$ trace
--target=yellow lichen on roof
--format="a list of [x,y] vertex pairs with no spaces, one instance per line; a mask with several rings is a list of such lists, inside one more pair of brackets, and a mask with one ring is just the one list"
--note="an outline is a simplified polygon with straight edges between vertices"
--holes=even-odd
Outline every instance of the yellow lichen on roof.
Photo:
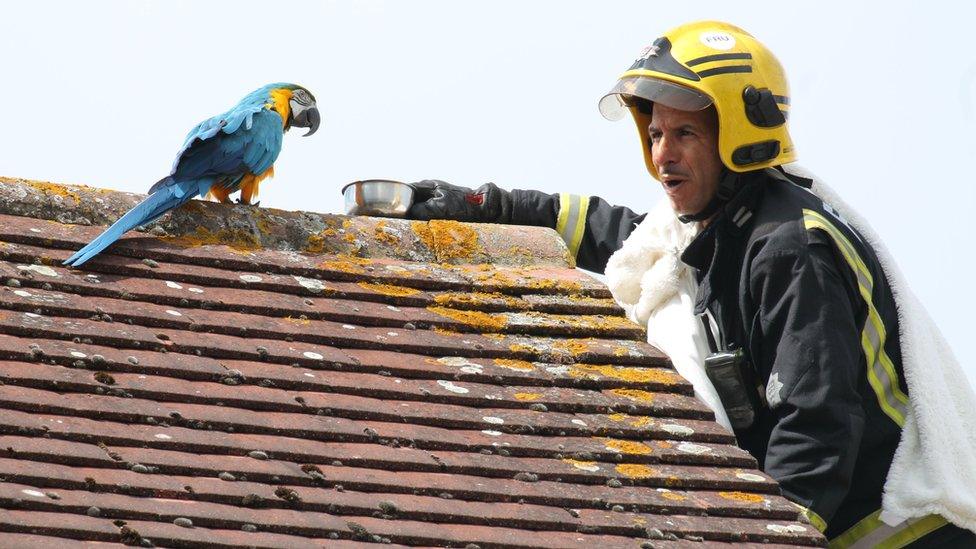
[[659,368],[624,367],[609,365],[576,364],[569,369],[568,376],[575,378],[584,378],[598,380],[602,377],[637,383],[650,383],[673,384],[679,382],[681,378],[672,372]]
[[533,353],[537,352],[537,348],[531,345],[523,343],[514,343],[509,346],[509,350],[516,353]]
[[632,421],[630,421],[630,425],[634,427],[640,428],[645,427],[652,425],[654,421],[651,417],[645,416],[637,416],[639,417],[634,417]]
[[626,454],[643,455],[651,454],[653,451],[651,447],[636,441],[607,438],[603,438],[602,441],[604,442],[606,449]]
[[384,220],[377,222],[374,228],[374,237],[376,241],[389,245],[395,245],[400,242],[400,239],[393,233],[387,230],[387,222]]
[[654,394],[647,391],[636,389],[630,389],[618,388],[616,389],[610,389],[608,392],[614,395],[645,403],[651,403],[654,398]]
[[256,227],[260,233],[265,234],[273,232],[274,230],[275,223],[269,219],[269,217],[265,210],[259,208],[255,208],[251,215],[255,222]]
[[534,401],[539,399],[543,396],[539,393],[520,392],[514,394],[514,399],[521,401]]
[[536,290],[559,289],[562,291],[575,293],[580,291],[581,287],[580,283],[575,281],[557,280],[549,278],[537,278],[527,282],[526,286]]
[[619,464],[615,466],[615,470],[622,475],[629,478],[646,478],[655,476],[658,472],[656,470],[646,465],[640,464]]
[[590,343],[596,340],[592,338],[585,339],[565,339],[555,341],[552,345],[552,349],[555,351],[561,351],[576,357],[590,350]]
[[529,311],[520,315],[529,322],[537,322],[541,325],[548,324],[571,327],[583,331],[593,331],[610,332],[624,330],[633,330],[639,326],[622,317],[598,315],[562,314],[556,314],[534,311]]
[[283,319],[288,322],[300,325],[309,325],[311,321],[303,315],[303,316],[296,318],[289,316],[287,316]]
[[679,493],[667,491],[659,492],[660,496],[666,499],[677,501],[684,501],[688,497]]
[[618,346],[614,348],[613,352],[614,356],[623,357],[621,356],[626,356],[630,353],[630,349],[626,347],[622,346]]
[[76,193],[64,186],[47,182],[28,180],[20,180],[45,195],[52,195],[64,198],[70,198],[77,202],[81,202],[81,197]]
[[579,469],[591,472],[595,472],[599,470],[599,464],[595,461],[587,461],[577,460],[569,458],[563,458],[562,461],[578,469]]
[[503,315],[497,314],[484,313],[479,311],[460,310],[436,306],[430,306],[427,310],[444,317],[449,318],[469,326],[485,331],[492,331],[496,332],[505,328],[507,321]]
[[432,332],[442,335],[449,336],[457,338],[466,337],[466,335],[459,332],[446,329],[439,326],[433,326],[431,329]]
[[336,229],[331,227],[327,227],[321,231],[310,235],[307,239],[305,246],[303,247],[303,251],[314,254],[323,253],[325,250],[325,245],[327,241],[337,236],[338,233]]
[[719,492],[719,496],[725,499],[756,504],[765,502],[765,499],[762,495],[735,491],[728,491],[726,492]]
[[320,262],[317,266],[322,269],[338,271],[353,274],[362,274],[366,272],[365,266],[371,263],[369,260],[354,256],[346,255],[338,256],[334,259],[327,260]]
[[404,297],[416,295],[421,292],[420,290],[413,288],[389,284],[359,282],[358,285],[363,288],[383,295],[395,297]]
[[481,249],[477,232],[465,224],[450,220],[432,220],[427,222],[411,222],[411,228],[423,244],[433,251],[439,260],[446,261],[473,258]]
[[239,229],[223,229],[213,232],[204,227],[197,227],[193,234],[173,237],[160,237],[164,240],[180,246],[189,247],[208,245],[225,245],[236,251],[253,251],[261,248],[261,244],[252,232]]
[[410,224],[411,229],[421,242],[429,249],[436,252],[434,237],[430,228],[426,222],[420,221],[411,221]]
[[628,422],[631,426],[640,428],[652,425],[654,422],[653,418],[646,416],[633,416],[623,413],[613,413],[606,416],[612,421],[619,422]]
[[536,256],[534,251],[528,248],[522,246],[512,245],[506,250],[506,254],[507,254],[511,257],[515,257],[527,259],[532,259]]
[[507,369],[519,371],[529,371],[534,370],[534,364],[528,361],[513,359],[493,359],[494,365]]
[[613,305],[616,303],[613,299],[588,296],[580,293],[573,293],[565,297],[578,304],[597,305]]
[[600,330],[624,330],[622,329],[632,330],[640,327],[625,317],[607,315],[609,316],[599,315],[580,315],[575,317],[578,319],[580,327],[589,328]]
[[434,299],[437,304],[449,306],[466,305],[472,306],[490,304],[500,302],[505,305],[511,307],[517,307],[522,301],[517,298],[499,293],[473,292],[448,292],[436,295]]

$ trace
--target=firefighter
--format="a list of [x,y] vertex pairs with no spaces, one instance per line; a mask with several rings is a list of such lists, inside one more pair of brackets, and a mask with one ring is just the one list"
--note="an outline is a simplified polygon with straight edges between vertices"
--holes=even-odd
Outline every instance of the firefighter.
[[[671,29],[645,49],[598,105],[605,118],[618,119],[630,114],[637,126],[648,171],[661,184],[676,219],[694,226],[696,233],[679,257],[695,278],[694,312],[706,325],[710,358],[728,375],[713,380],[739,444],[757,459],[761,468],[780,483],[784,493],[835,546],[976,547],[976,535],[933,513],[890,525],[880,520],[883,488],[909,411],[895,296],[873,246],[829,204],[810,191],[811,181],[782,168],[796,158],[787,123],[791,103],[785,73],[771,52],[744,30],[721,22],[698,22]],[[600,198],[522,190],[506,191],[490,183],[473,190],[430,179],[417,183],[417,199],[409,214],[416,219],[446,219],[553,227],[561,234],[580,267],[599,272],[646,215],[609,204]]]

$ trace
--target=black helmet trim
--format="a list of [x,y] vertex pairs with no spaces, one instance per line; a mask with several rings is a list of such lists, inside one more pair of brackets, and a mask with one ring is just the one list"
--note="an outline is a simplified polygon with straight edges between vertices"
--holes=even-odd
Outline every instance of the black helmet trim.
[[704,78],[723,74],[738,73],[749,73],[753,72],[753,67],[746,65],[735,65],[731,66],[719,67],[703,70],[696,74],[702,78]]
[[628,70],[650,70],[692,81],[700,81],[700,76],[680,63],[672,56],[671,51],[672,44],[668,38],[662,37],[655,40],[651,46],[647,47]]
[[752,60],[752,54],[747,52],[743,53],[729,53],[709,55],[693,59],[687,62],[687,66],[692,67],[701,64],[710,62],[730,60]]

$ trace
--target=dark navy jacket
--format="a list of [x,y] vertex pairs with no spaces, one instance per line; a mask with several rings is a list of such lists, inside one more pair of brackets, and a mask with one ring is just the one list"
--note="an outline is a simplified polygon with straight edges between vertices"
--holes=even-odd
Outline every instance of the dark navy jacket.
[[819,198],[772,169],[751,178],[719,215],[686,249],[681,259],[696,270],[699,284],[696,312],[710,311],[728,348],[742,347],[759,381],[765,403],[753,427],[735,432],[740,445],[758,459],[760,467],[779,482],[786,497],[816,513],[827,525],[826,536],[831,539],[881,507],[882,488],[896,448],[907,409],[907,390],[902,369],[895,300],[874,251],[847,223]]
[[[887,281],[873,250],[845,221],[806,188],[774,169],[742,176],[742,189],[685,251],[681,259],[695,269],[699,282],[697,310],[711,313],[725,346],[744,349],[765,401],[753,426],[736,432],[739,444],[757,459],[761,468],[779,482],[786,497],[812,511],[827,524],[826,537],[832,538],[880,508],[882,489],[899,438],[908,399],[901,363],[895,303]],[[602,273],[608,259],[644,216],[594,197],[550,195],[533,191],[513,191],[513,223],[555,227],[563,234],[581,267]],[[582,230],[572,231],[576,218]]]

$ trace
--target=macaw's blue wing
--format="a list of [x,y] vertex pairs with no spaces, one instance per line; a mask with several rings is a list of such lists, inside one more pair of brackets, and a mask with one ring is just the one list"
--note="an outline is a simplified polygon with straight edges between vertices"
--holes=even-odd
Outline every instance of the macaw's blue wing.
[[[261,175],[272,166],[280,153],[283,137],[281,118],[276,112],[264,109],[244,116],[232,117],[230,122],[224,124],[225,119],[215,124],[210,124],[216,117],[198,125],[202,130],[192,134],[177,159],[171,176],[158,182],[150,189],[150,194],[165,186],[177,184],[181,181],[193,180],[203,177],[212,178],[220,185],[233,187],[247,174]],[[235,127],[233,132],[223,131]]]
[[183,180],[211,176],[216,177],[239,176],[250,174],[261,174],[272,166],[281,150],[283,135],[281,117],[274,111],[264,110],[253,114],[250,124],[239,126],[235,132],[220,132],[205,140],[196,141],[183,152],[178,160],[172,177],[177,180]]

